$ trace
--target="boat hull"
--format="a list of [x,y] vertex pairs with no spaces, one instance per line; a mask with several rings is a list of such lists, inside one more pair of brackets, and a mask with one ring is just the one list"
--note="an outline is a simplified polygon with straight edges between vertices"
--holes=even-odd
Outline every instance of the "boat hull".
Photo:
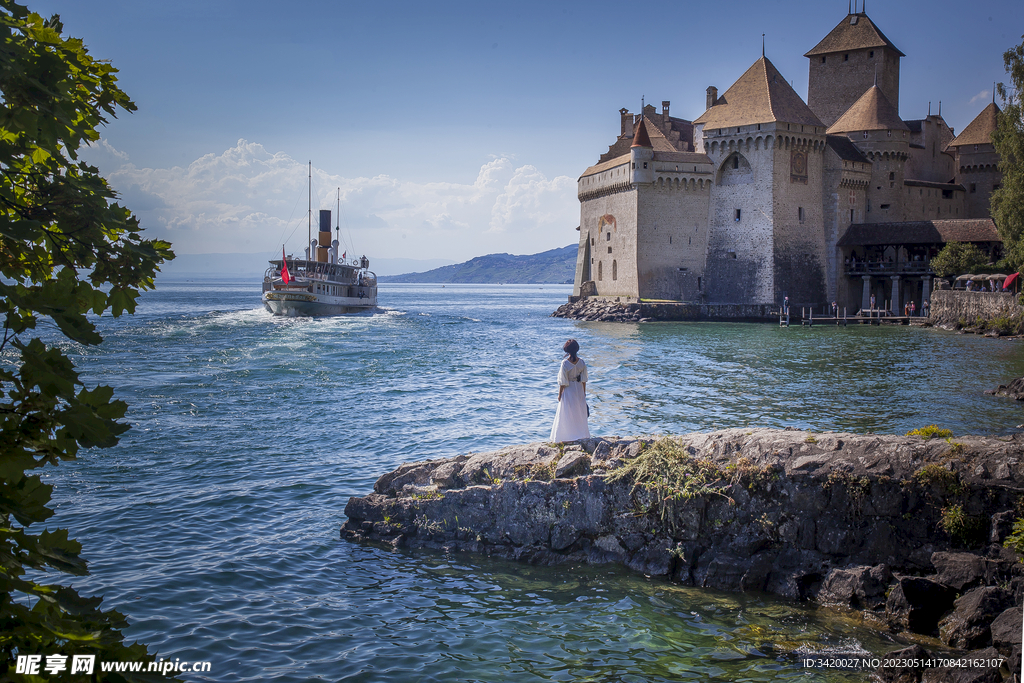
[[365,297],[361,299],[345,297],[324,297],[309,293],[278,292],[272,291],[263,294],[263,302],[266,309],[274,315],[290,317],[315,317],[340,315],[363,312],[374,309],[376,305],[375,297]]

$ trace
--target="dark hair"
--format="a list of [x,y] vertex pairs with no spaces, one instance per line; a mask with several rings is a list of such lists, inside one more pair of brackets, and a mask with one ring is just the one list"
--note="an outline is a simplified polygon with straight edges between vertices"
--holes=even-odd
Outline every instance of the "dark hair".
[[574,363],[578,360],[576,353],[577,354],[580,348],[578,342],[574,339],[570,339],[563,345],[563,349],[569,356],[571,361]]

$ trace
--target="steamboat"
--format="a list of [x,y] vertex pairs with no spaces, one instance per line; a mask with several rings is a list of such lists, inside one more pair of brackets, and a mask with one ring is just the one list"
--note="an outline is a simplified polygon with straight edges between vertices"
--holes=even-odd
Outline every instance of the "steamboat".
[[[346,253],[339,254],[340,240],[331,238],[331,210],[319,210],[319,238],[310,241],[303,259],[298,259],[286,255],[282,245],[282,260],[271,260],[263,280],[262,299],[264,305],[272,314],[282,316],[329,316],[360,312],[375,309],[377,302],[377,277],[369,268],[369,261],[366,257],[348,258]],[[311,205],[309,210],[310,234],[312,212]]]

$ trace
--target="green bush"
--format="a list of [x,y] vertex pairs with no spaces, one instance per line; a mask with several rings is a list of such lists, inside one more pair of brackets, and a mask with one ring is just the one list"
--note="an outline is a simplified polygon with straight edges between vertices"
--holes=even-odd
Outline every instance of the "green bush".
[[972,273],[987,264],[988,260],[984,253],[974,245],[969,243],[949,242],[943,248],[930,262],[933,271],[940,277],[946,277],[960,275],[966,273]]

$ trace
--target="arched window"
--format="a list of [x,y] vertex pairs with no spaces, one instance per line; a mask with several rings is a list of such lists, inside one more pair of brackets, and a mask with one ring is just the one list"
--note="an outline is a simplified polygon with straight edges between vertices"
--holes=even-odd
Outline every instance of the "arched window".
[[617,280],[617,261],[613,259],[612,266],[612,280]]

